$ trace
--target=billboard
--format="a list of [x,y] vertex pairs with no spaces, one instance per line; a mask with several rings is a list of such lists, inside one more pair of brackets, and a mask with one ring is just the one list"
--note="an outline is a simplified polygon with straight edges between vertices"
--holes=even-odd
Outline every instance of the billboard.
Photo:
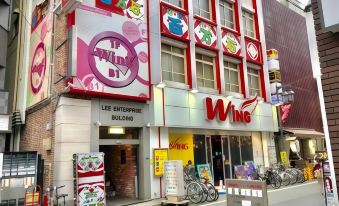
[[52,38],[53,16],[53,0],[46,0],[44,1],[38,1],[40,2],[33,1],[33,10],[31,24],[31,31],[29,56],[28,75],[27,97],[26,102],[27,108],[47,98],[49,94],[50,63],[51,59],[52,49]]
[[72,82],[74,86],[69,90],[72,92],[85,92],[91,95],[120,97],[123,98],[141,100],[149,100],[150,96],[150,89],[148,28],[145,16],[146,12],[146,3],[142,0],[134,1],[127,3],[108,4],[112,2],[98,0],[95,5],[84,4],[77,9],[75,15],[76,39],[76,65],[74,69]]

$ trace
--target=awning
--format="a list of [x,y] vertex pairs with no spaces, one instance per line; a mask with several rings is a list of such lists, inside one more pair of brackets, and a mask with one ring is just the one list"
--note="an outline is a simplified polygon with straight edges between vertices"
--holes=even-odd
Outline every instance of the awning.
[[324,138],[324,133],[319,132],[312,129],[288,129],[284,128],[283,130],[294,134],[296,136],[300,138]]

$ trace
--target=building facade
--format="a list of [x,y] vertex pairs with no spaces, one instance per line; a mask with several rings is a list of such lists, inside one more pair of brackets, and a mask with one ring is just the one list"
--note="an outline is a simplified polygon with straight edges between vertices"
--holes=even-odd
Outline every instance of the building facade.
[[313,15],[316,38],[318,48],[318,52],[321,71],[321,83],[324,105],[324,109],[326,112],[328,127],[327,135],[328,139],[327,144],[329,148],[328,151],[331,169],[332,183],[334,188],[335,200],[336,204],[338,204],[338,196],[337,192],[338,182],[338,176],[337,172],[338,166],[337,164],[338,160],[338,132],[337,128],[338,110],[337,99],[338,95],[337,91],[338,79],[337,75],[339,68],[339,35],[338,31],[339,27],[339,15],[331,8],[336,8],[339,4],[334,1],[329,2],[312,0],[311,5]]
[[20,97],[24,97],[24,124],[20,128],[20,151],[37,151],[44,160],[44,187],[66,185],[62,192],[69,194],[68,201],[72,201],[74,192],[73,153],[105,152],[106,179],[117,196],[142,199],[163,197],[163,182],[161,177],[155,175],[154,149],[168,148],[169,159],[182,160],[185,166],[190,159],[195,165],[202,164],[209,165],[216,184],[221,180],[235,176],[234,166],[247,162],[267,166],[277,161],[273,133],[278,131],[276,109],[270,102],[270,98],[262,6],[261,0],[232,1],[214,0],[181,1],[131,1],[128,5],[121,1],[83,0],[81,5],[76,0],[66,2],[39,1],[25,7],[31,22],[27,31],[26,58],[21,70],[26,71],[26,79],[22,84]]

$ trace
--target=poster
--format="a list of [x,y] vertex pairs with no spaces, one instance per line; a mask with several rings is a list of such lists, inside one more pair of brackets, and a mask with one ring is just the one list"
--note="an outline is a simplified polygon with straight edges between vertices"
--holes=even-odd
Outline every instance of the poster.
[[178,160],[174,160],[170,161],[165,161],[164,164],[164,175],[165,195],[168,196],[179,196],[181,197],[185,195],[184,182],[183,168],[183,164],[182,161]]
[[154,172],[155,176],[162,176],[164,172],[164,161],[167,161],[168,159],[168,149],[154,149]]
[[200,164],[196,166],[198,167],[197,168],[198,174],[200,178],[204,178],[208,179],[210,183],[214,184],[214,182],[210,167],[210,165],[208,164]]
[[162,33],[165,34],[183,39],[184,40],[188,40],[189,38],[188,17],[188,15],[187,15],[182,12],[177,11],[167,7],[164,5],[161,6],[162,24]]
[[52,38],[53,16],[53,10],[54,0],[46,0],[44,1],[33,1],[33,10],[31,22],[31,32],[30,41],[29,60],[28,71],[27,100],[26,98],[27,107],[30,107],[39,102],[47,98],[49,94],[50,63],[51,59],[52,51]]
[[106,204],[105,199],[105,183],[104,160],[104,153],[81,153],[75,155],[75,159],[76,187],[77,205],[82,206],[103,206]]
[[130,1],[133,3],[128,3],[120,1],[114,5],[111,1],[97,0],[94,7],[84,4],[77,9],[75,13],[75,23],[77,30],[77,41],[76,62],[75,70],[77,75],[72,80],[74,86],[70,88],[70,92],[79,93],[85,93],[93,95],[117,96],[120,98],[140,100],[149,100],[150,94],[148,40],[148,28],[146,20],[146,3],[142,0]]
[[191,160],[193,165],[194,163],[194,151],[193,138],[193,134],[178,134],[170,133],[169,136],[169,160],[182,160],[185,167],[185,165],[187,165],[189,160]]
[[280,153],[281,163],[283,164],[287,164],[288,162],[287,155],[286,151],[281,151]]

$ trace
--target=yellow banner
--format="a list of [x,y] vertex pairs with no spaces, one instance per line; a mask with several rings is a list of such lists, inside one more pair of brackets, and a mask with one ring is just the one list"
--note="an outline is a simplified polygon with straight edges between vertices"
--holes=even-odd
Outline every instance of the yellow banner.
[[162,176],[164,172],[164,161],[168,160],[168,149],[154,149],[154,174],[157,176]]
[[194,155],[193,138],[193,134],[169,134],[169,160],[182,160],[184,166],[187,165],[189,160],[191,160],[193,165],[194,163]]

